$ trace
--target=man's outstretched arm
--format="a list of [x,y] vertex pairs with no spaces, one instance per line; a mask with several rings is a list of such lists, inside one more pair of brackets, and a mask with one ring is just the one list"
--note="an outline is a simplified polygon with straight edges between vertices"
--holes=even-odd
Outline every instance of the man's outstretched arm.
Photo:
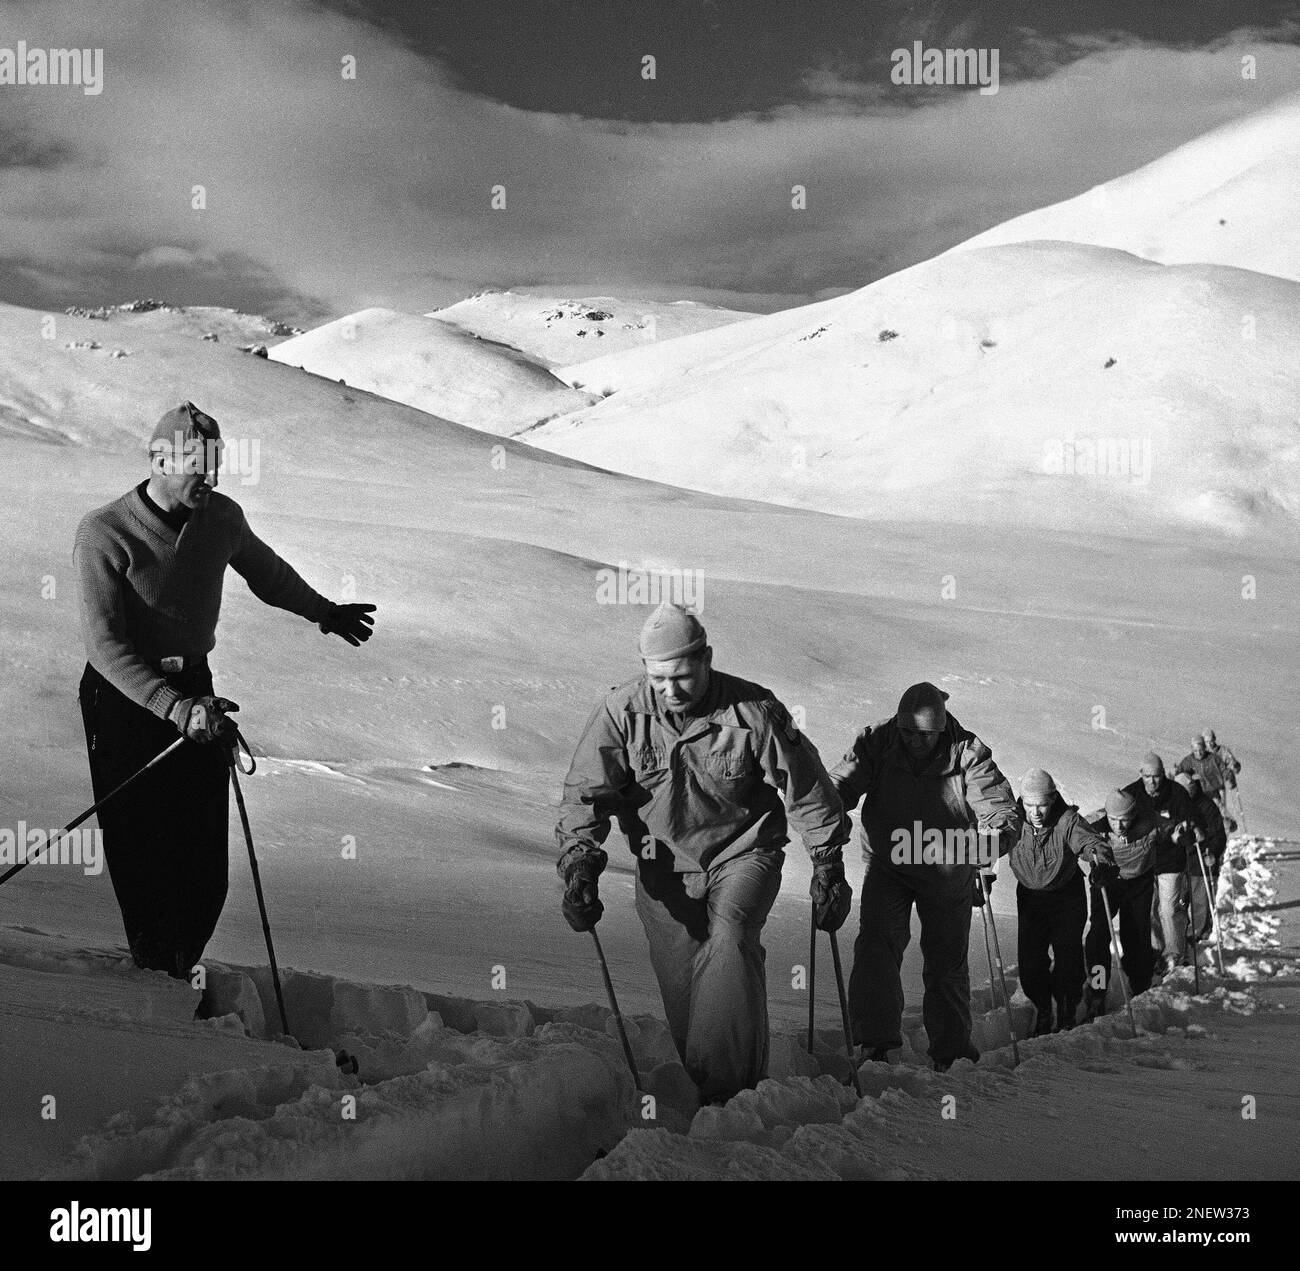
[[373,629],[373,619],[369,616],[377,608],[370,604],[335,604],[310,587],[294,569],[253,533],[241,511],[238,546],[229,563],[245,580],[253,594],[265,603],[299,615],[318,624],[322,632],[336,634],[355,647],[369,638]]

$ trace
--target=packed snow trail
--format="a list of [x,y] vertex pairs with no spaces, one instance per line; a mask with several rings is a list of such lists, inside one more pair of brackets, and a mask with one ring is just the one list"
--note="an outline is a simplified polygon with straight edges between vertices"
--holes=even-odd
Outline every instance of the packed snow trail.
[[[120,953],[70,948],[30,928],[0,932],[0,998],[7,1076],[0,1119],[8,1152],[0,1170],[9,1177],[114,1178],[636,1178],[1295,1177],[1300,1170],[1300,1099],[1292,1079],[1300,1001],[1300,951],[1295,910],[1275,902],[1279,878],[1288,898],[1300,890],[1300,863],[1277,862],[1270,840],[1236,839],[1221,879],[1219,905],[1226,929],[1228,981],[1202,971],[1203,995],[1193,998],[1187,968],[1134,1001],[1141,1035],[1133,1040],[1115,992],[1109,1016],[1066,1033],[1020,1043],[1025,1062],[1013,1070],[1004,1010],[991,1011],[988,986],[972,991],[981,1061],[936,1075],[924,1061],[925,1032],[909,1010],[900,1064],[863,1064],[861,1104],[851,1094],[840,1032],[823,1011],[815,1058],[789,1030],[774,1032],[770,1079],[719,1108],[700,1108],[662,1020],[635,1014],[627,1021],[644,1088],[635,1091],[606,1006],[549,1009],[531,1002],[481,1001],[286,968],[283,985],[295,1040],[277,1039],[269,971],[208,963],[203,1022],[190,1019],[200,994],[157,973],[140,972]],[[345,1048],[360,1060],[358,1077],[340,1072],[333,1051]],[[1033,1010],[1017,991],[1012,1003],[1021,1036]],[[42,1118],[42,1098],[54,1094],[58,1116]]]
[[[1219,905],[1224,923],[1228,981],[1202,970],[1202,995],[1191,996],[1192,968],[1181,969],[1133,1001],[1140,1034],[1135,1040],[1121,1011],[1069,1031],[1020,1043],[1024,1062],[1013,1070],[1009,1049],[986,1052],[977,1066],[961,1059],[945,1075],[907,1064],[865,1063],[859,1071],[866,1096],[860,1103],[825,1077],[810,1085],[770,1080],[733,1098],[723,1109],[703,1108],[684,1137],[662,1129],[634,1132],[582,1176],[588,1180],[647,1179],[1255,1179],[1300,1177],[1300,1094],[1294,1081],[1294,1057],[1300,1039],[1300,923],[1293,917],[1285,942],[1276,935],[1284,921],[1270,908],[1274,879],[1261,859],[1269,854],[1270,840],[1234,839],[1220,880]],[[1300,891],[1300,868],[1292,862],[1279,868],[1290,896]]]

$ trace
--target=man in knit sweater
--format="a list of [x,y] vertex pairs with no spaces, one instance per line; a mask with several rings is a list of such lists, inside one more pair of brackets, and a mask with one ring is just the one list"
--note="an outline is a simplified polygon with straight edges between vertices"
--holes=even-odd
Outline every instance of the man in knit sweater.
[[235,704],[215,696],[206,656],[214,647],[224,572],[231,565],[260,600],[308,619],[356,646],[371,635],[373,605],[335,605],[319,594],[252,532],[238,504],[216,492],[221,440],[216,421],[188,402],[164,415],[149,442],[151,476],[123,496],[87,514],[77,528],[74,549],[87,662],[79,692],[95,799],[101,799],[182,734],[191,741],[99,812],[107,862],[133,959],[140,966],[186,979],[215,929],[227,891],[228,743]]

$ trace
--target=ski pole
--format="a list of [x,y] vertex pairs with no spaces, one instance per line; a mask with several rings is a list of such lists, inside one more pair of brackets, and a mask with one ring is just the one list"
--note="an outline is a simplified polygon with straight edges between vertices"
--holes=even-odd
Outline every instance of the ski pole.
[[1018,1066],[1020,1060],[1010,997],[1006,984],[1005,976],[995,918],[991,910],[991,895],[985,882],[984,873],[978,872],[978,879],[985,903],[984,908],[988,909],[987,921],[991,930],[995,959],[1003,997],[1007,1012],[1009,1033],[1012,1047],[1014,1064]]
[[1117,934],[1108,895],[1103,884],[1098,886],[1102,898],[1107,920],[1114,964],[1119,977],[1127,1011],[1134,1037],[1137,1037],[1137,1029],[1131,1001],[1130,987],[1128,983],[1127,974],[1122,965]]
[[[997,998],[995,988],[995,978],[993,958],[988,929],[988,921],[984,906],[980,906],[981,912],[985,947],[989,970],[990,988],[990,1010],[997,1010]],[[1009,1014],[1009,1003],[1004,1003],[1007,1007]]]
[[606,990],[617,1026],[627,1063],[634,1079],[634,1085],[639,1091],[642,1087],[640,1077],[626,1031],[623,1018],[619,1010],[604,953],[596,930],[592,926],[590,933],[594,941]]
[[855,1060],[847,1001],[836,931],[828,931],[832,955],[833,966],[837,985],[843,1030],[853,1086],[859,1098],[864,1097]]
[[[237,758],[240,746],[252,759],[251,752],[239,731],[235,728],[229,742],[228,758],[239,813],[247,845],[251,870],[267,948],[274,989],[284,1034],[291,1036],[273,944],[251,829],[238,777],[241,768]],[[251,775],[256,766],[255,761],[245,775]]]
[[[93,805],[61,830],[60,835],[68,834],[88,819],[124,789],[184,743],[186,738],[182,735]],[[31,856],[9,868],[0,878],[0,886],[23,869],[43,851],[54,846],[52,841]]]
[[812,1055],[814,1051],[815,984],[816,948],[817,927],[814,907],[810,914],[810,933],[808,979],[808,1021],[807,1044],[808,1053]]
[[1198,860],[1205,887],[1211,925],[1211,930],[1220,977],[1225,977],[1219,926],[1217,915],[1217,896],[1207,868],[1201,845],[1197,842],[1196,847]]

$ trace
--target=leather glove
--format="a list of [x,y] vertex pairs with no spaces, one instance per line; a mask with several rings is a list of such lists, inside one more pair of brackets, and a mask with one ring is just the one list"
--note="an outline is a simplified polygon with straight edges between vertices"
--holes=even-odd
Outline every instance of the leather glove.
[[984,891],[981,887],[981,875],[984,881],[984,886],[987,890],[991,899],[991,892],[996,879],[996,874],[982,870],[975,878],[971,902],[973,907],[984,907]]
[[601,869],[598,863],[589,859],[578,859],[564,876],[565,888],[561,906],[564,916],[574,931],[583,932],[594,929],[604,912],[604,907],[598,896],[598,877]]
[[326,618],[318,624],[320,631],[327,634],[337,634],[355,648],[368,639],[373,632],[374,621],[369,615],[377,609],[374,604],[351,603],[342,605],[334,604]]
[[1102,861],[1094,864],[1091,868],[1089,876],[1090,883],[1095,887],[1109,888],[1120,879],[1120,872],[1118,866],[1111,862]]
[[208,695],[182,699],[175,704],[168,716],[188,740],[204,744],[214,741],[234,742],[236,731],[235,721],[226,717],[229,713],[238,712],[239,706],[229,699]]
[[843,924],[851,911],[853,892],[846,879],[842,860],[815,864],[810,889],[813,905],[814,924],[819,931],[836,932]]

